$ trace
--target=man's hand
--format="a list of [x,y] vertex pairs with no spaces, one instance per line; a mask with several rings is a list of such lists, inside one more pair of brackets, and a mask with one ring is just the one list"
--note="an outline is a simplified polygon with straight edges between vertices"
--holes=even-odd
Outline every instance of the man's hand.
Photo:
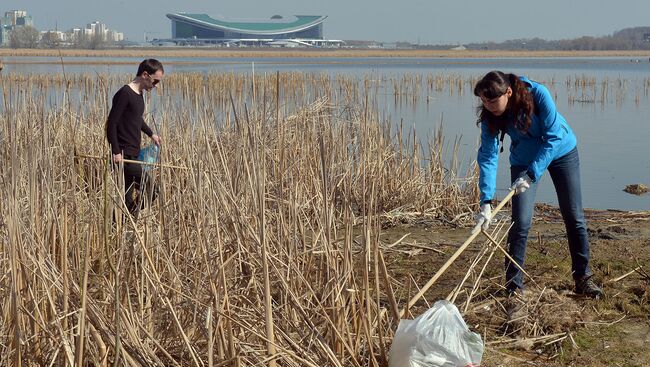
[[523,174],[516,179],[513,183],[511,187],[511,190],[515,190],[515,196],[524,192],[529,188],[532,181],[532,180],[529,175],[525,172]]
[[151,138],[156,145],[160,146],[162,142],[162,138],[158,135],[157,134],[153,134],[151,137]]
[[115,163],[118,163],[122,161],[123,159],[123,157],[121,153],[118,154],[114,154],[112,155],[114,164]]
[[477,232],[481,229],[486,230],[490,227],[489,226],[492,219],[491,206],[489,203],[481,204],[480,211],[476,216],[476,225],[473,229],[471,233],[473,234]]

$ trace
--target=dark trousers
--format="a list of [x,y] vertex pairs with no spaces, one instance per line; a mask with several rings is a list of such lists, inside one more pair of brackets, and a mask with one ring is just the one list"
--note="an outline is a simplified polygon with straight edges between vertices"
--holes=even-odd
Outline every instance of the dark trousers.
[[[571,152],[551,162],[548,169],[555,188],[561,213],[565,224],[572,263],[572,270],[574,279],[591,275],[589,264],[590,253],[587,228],[582,205],[578,151],[575,147]],[[524,193],[514,196],[512,202],[512,217],[513,225],[508,233],[509,254],[522,269],[524,265],[526,245],[528,234],[531,226],[538,183],[532,183]],[[523,273],[506,258],[506,287],[510,292],[523,288]],[[511,169],[511,180],[514,181],[528,167],[514,166]]]
[[[151,204],[156,197],[158,189],[151,172],[143,170],[144,166],[137,164],[124,162],[125,203],[130,213],[136,217],[141,209],[143,209],[147,203]],[[137,160],[137,156],[124,155],[124,158],[130,160]]]

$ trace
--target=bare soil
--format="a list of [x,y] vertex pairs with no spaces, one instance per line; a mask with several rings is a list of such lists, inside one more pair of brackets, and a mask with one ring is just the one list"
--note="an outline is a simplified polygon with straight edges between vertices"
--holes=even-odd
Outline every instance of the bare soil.
[[[480,279],[479,285],[470,302],[466,301],[487,256],[481,262],[474,273],[462,288],[455,302],[471,329],[481,334],[486,345],[482,366],[645,366],[650,365],[650,223],[650,212],[631,212],[587,210],[591,249],[591,266],[597,283],[602,285],[607,297],[599,300],[587,299],[574,294],[570,260],[564,226],[557,208],[541,204],[536,210],[535,223],[530,233],[527,251],[526,270],[531,276],[527,280],[527,317],[525,326],[515,331],[506,327],[505,297],[502,290],[504,255],[496,250]],[[400,224],[384,230],[381,239],[389,272],[401,285],[395,292],[401,306],[426,283],[469,236],[470,229],[437,222],[416,222]],[[455,262],[411,310],[411,317],[421,313],[437,300],[448,297],[465,276],[471,264],[488,243],[478,238]],[[407,234],[401,242],[394,243]]]

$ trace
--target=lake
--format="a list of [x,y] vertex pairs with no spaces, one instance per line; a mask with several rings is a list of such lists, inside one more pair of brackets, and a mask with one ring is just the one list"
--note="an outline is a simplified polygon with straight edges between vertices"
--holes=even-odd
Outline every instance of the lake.
[[[378,83],[373,93],[383,118],[398,124],[401,120],[406,128],[414,128],[423,145],[441,123],[448,141],[460,138],[461,146],[459,153],[466,164],[474,159],[478,143],[479,130],[476,126],[476,108],[478,101],[472,94],[471,82],[493,69],[524,75],[546,84],[556,99],[558,110],[567,120],[577,136],[580,155],[584,206],[588,208],[632,210],[650,210],[650,194],[635,196],[622,191],[627,184],[642,183],[650,186],[650,78],[650,60],[616,57],[593,57],[589,58],[518,58],[496,59],[411,58],[181,58],[161,59],[167,73],[207,73],[230,72],[247,74],[286,72],[323,73],[333,76],[342,74]],[[68,57],[64,59],[66,73],[110,73],[125,74],[125,83],[129,81],[127,74],[134,74],[140,58],[111,58]],[[55,57],[4,57],[5,69],[2,73],[62,73],[61,60]],[[551,180],[546,173],[538,190],[538,202],[557,203]],[[508,153],[501,154],[498,181],[499,192],[502,197],[509,184]],[[435,77],[460,80],[458,88],[439,90],[426,84]],[[405,78],[414,79],[421,85],[396,97],[394,85]]]

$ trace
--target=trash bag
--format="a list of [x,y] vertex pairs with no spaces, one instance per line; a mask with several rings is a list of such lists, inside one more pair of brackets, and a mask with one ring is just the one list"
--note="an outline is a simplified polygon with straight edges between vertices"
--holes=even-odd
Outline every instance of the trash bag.
[[467,367],[480,365],[484,347],[483,342],[480,335],[470,331],[455,305],[444,299],[435,303],[433,307],[413,320],[401,320],[399,324],[390,349],[389,367]]
[[155,166],[151,165],[158,163],[160,156],[160,149],[158,145],[155,144],[151,144],[146,147],[141,149],[138,158],[139,161],[151,163],[147,165],[143,165],[143,171],[146,172],[150,170]]

